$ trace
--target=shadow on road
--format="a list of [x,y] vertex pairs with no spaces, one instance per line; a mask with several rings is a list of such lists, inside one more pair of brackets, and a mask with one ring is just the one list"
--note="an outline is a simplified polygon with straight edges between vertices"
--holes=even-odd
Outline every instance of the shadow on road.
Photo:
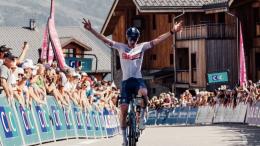
[[236,142],[242,141],[240,142],[245,141],[247,141],[246,145],[253,146],[260,146],[260,127],[246,125],[232,124],[225,124],[223,125],[217,125],[223,127],[224,127],[228,130],[230,130],[234,132],[240,133],[241,136],[236,138],[235,140],[231,140],[234,141],[238,141]]

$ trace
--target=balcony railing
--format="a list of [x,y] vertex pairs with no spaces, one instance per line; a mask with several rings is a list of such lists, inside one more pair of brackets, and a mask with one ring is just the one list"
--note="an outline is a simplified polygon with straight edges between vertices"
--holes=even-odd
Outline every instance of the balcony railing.
[[176,70],[176,82],[179,83],[189,83],[189,70]]
[[177,40],[194,39],[205,39],[212,38],[210,39],[218,38],[222,38],[220,39],[227,38],[232,38],[236,37],[236,29],[235,25],[225,24],[221,24],[217,23],[219,24],[205,24],[188,26],[184,27],[183,30],[177,33],[176,38]]
[[259,38],[260,34],[260,22],[259,22],[257,23],[256,24],[256,36],[258,36]]

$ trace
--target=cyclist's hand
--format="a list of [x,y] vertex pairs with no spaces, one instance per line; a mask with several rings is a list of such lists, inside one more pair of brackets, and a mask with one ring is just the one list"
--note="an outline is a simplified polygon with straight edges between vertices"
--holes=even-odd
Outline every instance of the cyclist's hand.
[[92,28],[91,23],[89,19],[85,20],[87,19],[83,18],[83,22],[82,23],[84,24],[84,28],[88,30],[91,30]]

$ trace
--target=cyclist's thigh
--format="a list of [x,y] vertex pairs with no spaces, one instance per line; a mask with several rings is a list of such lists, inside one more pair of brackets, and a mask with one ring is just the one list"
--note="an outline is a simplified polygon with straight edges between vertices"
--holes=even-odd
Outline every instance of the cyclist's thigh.
[[129,95],[129,94],[128,90],[129,92],[128,85],[127,81],[122,81],[121,84],[121,89],[120,93],[121,91],[120,104],[123,105],[128,105],[130,103],[130,99],[131,95]]
[[136,87],[137,87],[138,95],[146,96],[147,94],[147,90],[144,80],[140,78],[141,79],[136,80],[138,81]]

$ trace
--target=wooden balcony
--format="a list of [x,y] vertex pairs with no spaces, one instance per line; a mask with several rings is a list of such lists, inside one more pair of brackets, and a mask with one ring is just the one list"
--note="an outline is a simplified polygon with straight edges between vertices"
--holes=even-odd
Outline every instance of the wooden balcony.
[[189,82],[189,70],[176,70],[176,83],[183,83],[188,84]]
[[179,40],[199,39],[220,39],[231,38],[235,38],[236,36],[236,27],[235,25],[221,24],[202,24],[200,25],[196,25],[188,26],[184,27],[182,31],[178,32],[176,35],[176,39]]

